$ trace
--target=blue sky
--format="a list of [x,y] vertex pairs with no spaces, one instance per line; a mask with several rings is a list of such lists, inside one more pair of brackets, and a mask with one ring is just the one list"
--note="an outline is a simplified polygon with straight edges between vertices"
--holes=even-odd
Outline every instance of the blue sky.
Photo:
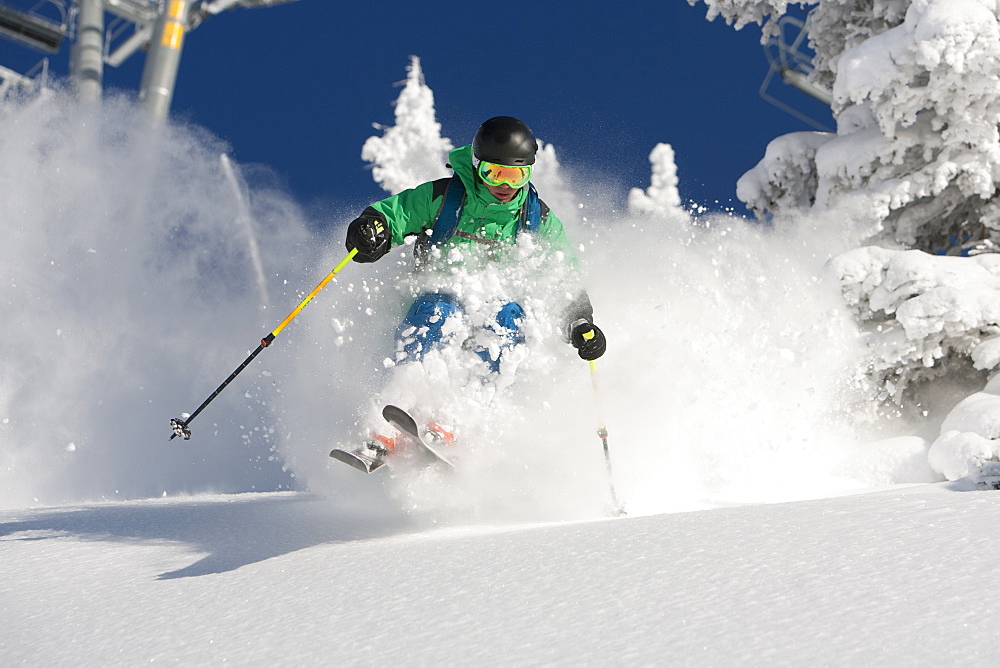
[[[540,138],[555,145],[561,162],[594,177],[619,183],[623,201],[629,187],[649,185],[648,153],[658,141],[675,147],[682,198],[713,208],[732,205],[744,212],[735,195],[735,181],[762,157],[767,141],[783,133],[812,128],[761,99],[757,92],[768,68],[755,26],[736,32],[720,20],[707,22],[703,3],[691,8],[684,0],[540,2],[507,10],[487,3],[397,2],[334,3],[330,0],[301,0],[272,8],[230,11],[212,18],[187,35],[173,106],[174,117],[201,125],[231,144],[233,157],[242,164],[259,163],[269,166],[298,201],[320,216],[341,204],[360,205],[383,196],[360,158],[361,144],[374,133],[371,123],[392,124],[394,101],[410,55],[419,55],[445,134],[458,146],[469,141],[482,119],[501,114],[518,116],[530,124]],[[140,52],[118,69],[105,69],[105,87],[136,91],[144,58]],[[824,112],[817,103],[778,82],[771,88],[813,115]],[[22,48],[0,40],[0,64],[14,65],[28,53]],[[68,45],[51,63],[54,73],[67,72]]]

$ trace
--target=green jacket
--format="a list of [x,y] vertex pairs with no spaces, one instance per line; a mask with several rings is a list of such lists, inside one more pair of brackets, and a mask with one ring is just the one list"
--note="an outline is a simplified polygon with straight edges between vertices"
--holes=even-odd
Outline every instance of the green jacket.
[[[516,240],[520,210],[527,196],[527,188],[522,188],[511,202],[503,203],[493,197],[474,173],[472,147],[468,145],[452,150],[449,154],[450,164],[465,186],[466,195],[460,213],[458,231],[485,240],[512,244]],[[391,242],[393,246],[401,245],[407,236],[423,233],[433,226],[443,199],[444,183],[438,181],[425,183],[374,203],[368,208],[383,216],[391,231]],[[544,206],[538,234],[540,238],[548,240],[557,248],[567,248],[568,244],[562,222]],[[481,242],[455,235],[448,243],[455,244],[476,244]]]
[[[489,256],[494,257],[495,244],[515,244],[520,220],[520,210],[527,197],[527,188],[522,188],[511,202],[505,204],[494,198],[474,174],[472,147],[468,145],[452,150],[449,154],[450,164],[465,186],[465,198],[460,211],[457,233],[445,245],[472,245],[491,248]],[[361,217],[382,219],[391,231],[391,246],[402,245],[407,236],[422,234],[432,228],[442,205],[447,184],[452,179],[448,178],[427,182],[374,203],[363,212]],[[562,222],[544,205],[537,234],[539,238],[548,242],[550,249],[566,251],[570,264],[575,264]],[[580,319],[593,323],[593,309],[585,290],[580,289],[563,313],[568,338],[569,328]]]

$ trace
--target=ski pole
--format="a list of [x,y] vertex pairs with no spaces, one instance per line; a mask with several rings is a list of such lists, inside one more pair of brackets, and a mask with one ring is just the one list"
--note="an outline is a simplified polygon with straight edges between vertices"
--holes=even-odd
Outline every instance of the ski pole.
[[[599,425],[598,434],[602,441],[603,448],[605,459],[611,498],[614,511],[621,516],[625,514],[624,508],[620,504],[618,500],[614,484],[612,466],[608,443],[608,431],[605,423],[603,410],[600,393],[598,389],[596,366],[596,362],[590,359],[589,364],[591,375],[592,387],[593,387],[598,410]],[[583,339],[590,340],[595,336],[593,329],[583,334]]]
[[268,347],[278,335],[321,290],[344,268],[358,252],[357,248],[353,248],[333,269],[288,315],[279,325],[260,341],[258,346],[242,363],[199,407],[185,419],[173,418],[169,421],[173,432],[168,440],[172,440],[179,436],[186,440],[191,439],[191,433],[188,425],[236,378],[264,348]]

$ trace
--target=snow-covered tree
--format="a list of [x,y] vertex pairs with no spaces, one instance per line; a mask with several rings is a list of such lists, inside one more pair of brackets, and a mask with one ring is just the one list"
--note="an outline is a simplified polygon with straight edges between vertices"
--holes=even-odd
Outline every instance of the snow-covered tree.
[[986,462],[996,462],[1000,457],[1000,376],[992,379],[983,390],[967,397],[952,410],[942,424],[940,435],[932,444],[929,450],[929,461],[932,467],[950,479],[957,479],[976,474]]
[[[718,17],[722,17],[728,24],[733,25],[738,30],[752,23],[761,25],[765,34],[774,34],[777,30],[776,22],[787,10],[789,3],[785,0],[703,0],[708,8],[707,19],[711,21]],[[699,0],[689,0],[689,4],[694,5]],[[793,1],[793,5],[802,3]]]
[[382,136],[372,136],[363,144],[361,158],[371,163],[374,180],[388,192],[394,194],[424,182],[450,175],[446,165],[448,152],[453,148],[451,141],[441,136],[441,125],[436,121],[433,92],[425,83],[419,58],[412,55],[405,84],[395,103],[395,125],[390,127],[375,125],[376,129],[382,130]]
[[[935,253],[970,244],[990,247],[1000,240],[1000,213],[995,196],[1000,178],[1000,40],[997,3],[990,0],[884,0],[862,5],[846,0],[825,0],[800,4],[811,9],[806,23],[815,57],[814,82],[833,88],[837,134],[800,144],[798,161],[813,161],[816,179],[800,177],[812,171],[776,169],[766,155],[756,171],[769,177],[767,187],[747,188],[745,202],[760,215],[810,207],[829,209],[845,197],[866,196],[872,242],[901,244]],[[769,27],[785,8],[784,2],[706,0],[712,15],[719,15],[737,26],[753,21]],[[792,203],[783,193],[808,190]]]
[[[871,350],[870,374],[880,397],[904,406],[918,387],[940,378],[974,385],[993,375],[990,386],[965,400],[949,415],[930,451],[930,465],[949,479],[964,476],[987,460],[999,459],[995,413],[1000,347],[1000,255],[988,254],[1000,241],[1000,24],[1000,4],[995,0],[822,0],[794,3],[809,11],[806,25],[814,54],[811,81],[833,90],[837,133],[795,133],[772,140],[761,162],[739,180],[738,195],[759,217],[765,217],[836,220],[855,233],[857,243],[871,244],[833,258],[829,265],[857,316]],[[753,22],[761,25],[766,40],[789,4],[775,0],[706,0],[709,18],[720,16],[738,28]],[[975,257],[938,257],[943,254]]]
[[854,309],[873,350],[872,373],[879,377],[879,387],[891,398],[902,397],[909,383],[960,373],[971,367],[981,371],[995,370],[1000,360],[1000,270],[1000,254],[984,254],[969,258],[933,256],[919,251],[895,251],[867,246],[841,254],[831,260],[830,268],[840,280],[847,303]]
[[781,136],[769,143],[763,160],[753,169],[742,176],[737,183],[737,197],[761,218],[774,207],[784,210],[806,210],[813,204],[818,180],[815,159],[817,149],[829,140],[827,133],[813,132],[798,132]]
[[677,169],[675,162],[675,154],[671,145],[659,142],[650,154],[649,159],[651,166],[651,185],[644,191],[639,188],[632,188],[628,196],[628,208],[631,213],[664,215],[678,210],[681,206],[681,199],[677,188],[678,184]]

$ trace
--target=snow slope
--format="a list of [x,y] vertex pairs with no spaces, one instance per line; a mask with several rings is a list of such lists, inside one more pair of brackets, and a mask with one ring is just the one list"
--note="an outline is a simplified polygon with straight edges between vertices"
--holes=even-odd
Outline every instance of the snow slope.
[[0,657],[5,665],[130,665],[156,663],[263,665],[387,665],[628,665],[963,665],[993,662],[1000,610],[990,586],[1000,562],[989,538],[1000,508],[1000,496],[986,492],[963,493],[957,483],[940,483],[813,501],[728,508],[612,520],[552,524],[433,527],[418,518],[345,510],[338,500],[305,493],[218,495],[0,512]]

